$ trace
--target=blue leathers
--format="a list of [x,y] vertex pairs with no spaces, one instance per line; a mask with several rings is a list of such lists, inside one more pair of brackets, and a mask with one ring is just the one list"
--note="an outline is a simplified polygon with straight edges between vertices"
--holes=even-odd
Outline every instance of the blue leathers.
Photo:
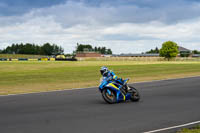
[[118,78],[114,72],[112,71],[110,71],[108,70],[107,74],[103,75],[103,77],[111,78],[112,79],[116,82],[122,85],[124,84],[124,80],[123,82],[122,78]]

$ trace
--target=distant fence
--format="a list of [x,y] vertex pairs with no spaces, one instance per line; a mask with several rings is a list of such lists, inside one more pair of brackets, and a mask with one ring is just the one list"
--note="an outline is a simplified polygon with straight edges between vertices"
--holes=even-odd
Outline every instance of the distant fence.
[[[163,57],[95,57],[97,58],[93,57],[90,57],[80,58],[81,57],[77,58],[80,61],[143,61],[147,62],[156,61],[166,61],[168,60]],[[177,57],[170,60],[171,61],[200,61],[200,57]]]
[[18,61],[28,61],[28,58],[18,58]]
[[54,60],[59,61],[77,61],[77,59],[76,58],[72,58],[60,59],[58,59],[58,58]]
[[0,58],[0,61],[77,61],[77,59],[73,58],[59,59],[53,58],[49,58],[43,57],[45,58],[34,58],[36,59],[30,58],[19,58],[15,59],[9,58]]
[[7,61],[9,59],[5,58],[0,58],[0,61]]

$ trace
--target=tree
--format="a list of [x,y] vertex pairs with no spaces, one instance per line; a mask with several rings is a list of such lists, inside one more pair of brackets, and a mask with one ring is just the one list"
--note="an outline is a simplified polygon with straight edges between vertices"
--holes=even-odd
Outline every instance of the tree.
[[106,47],[94,47],[94,48],[90,45],[88,44],[84,45],[86,44],[81,44],[77,43],[76,52],[83,52],[87,50],[87,51],[91,51],[98,52],[102,54],[112,54],[112,53],[111,49],[107,49]]
[[148,54],[158,54],[159,53],[159,49],[156,47],[155,49],[151,49],[151,50],[144,53]]
[[45,43],[41,48],[44,53],[44,55],[52,55],[53,53],[53,48],[49,43]]
[[97,46],[96,48],[95,46],[94,51],[97,52],[98,50]]
[[100,51],[101,54],[106,54],[106,47],[102,47]]
[[197,50],[193,50],[192,53],[195,54],[200,54],[200,51]]
[[168,59],[168,61],[172,58],[177,56],[178,54],[178,46],[175,42],[171,41],[166,41],[168,42],[164,42],[162,45],[162,48],[160,50],[160,56],[164,57]]
[[111,49],[107,49],[107,54],[111,55],[112,53]]
[[87,49],[88,50],[90,51],[93,50],[92,46],[88,44],[85,44],[87,45],[77,43],[76,51],[78,52],[82,52]]

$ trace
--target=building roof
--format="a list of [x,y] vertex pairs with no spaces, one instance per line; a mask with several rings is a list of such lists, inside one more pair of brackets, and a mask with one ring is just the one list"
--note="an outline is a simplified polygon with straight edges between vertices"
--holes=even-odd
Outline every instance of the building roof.
[[182,51],[182,52],[187,51],[192,51],[188,49],[180,46],[178,48],[179,52]]

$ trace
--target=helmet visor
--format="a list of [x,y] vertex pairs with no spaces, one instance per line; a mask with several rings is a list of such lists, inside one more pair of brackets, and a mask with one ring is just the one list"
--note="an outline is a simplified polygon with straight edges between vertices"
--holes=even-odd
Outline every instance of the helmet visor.
[[103,75],[103,74],[105,71],[104,70],[100,70],[101,75]]

